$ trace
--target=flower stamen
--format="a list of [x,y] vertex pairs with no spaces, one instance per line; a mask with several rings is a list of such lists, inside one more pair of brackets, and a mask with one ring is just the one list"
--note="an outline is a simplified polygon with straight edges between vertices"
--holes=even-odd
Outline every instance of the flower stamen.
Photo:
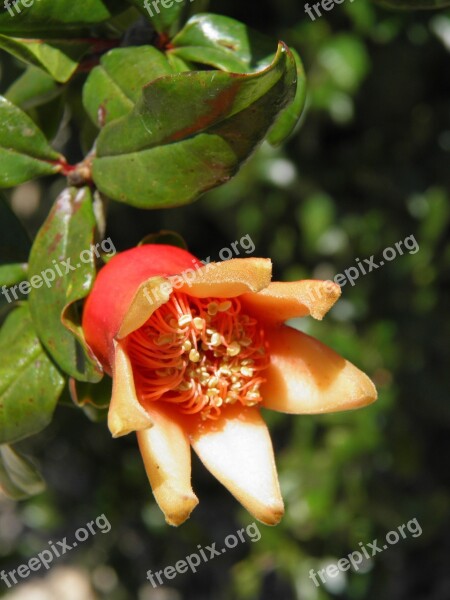
[[180,293],[173,293],[168,302],[161,306],[142,327],[129,336],[128,350],[135,373],[135,379],[142,402],[166,401],[179,406],[180,411],[186,414],[200,413],[203,419],[217,419],[224,406],[239,402],[244,406],[254,406],[263,401],[258,389],[265,380],[262,374],[269,364],[268,344],[264,336],[264,331],[256,319],[241,313],[241,304],[237,297],[229,300],[205,298],[196,298]]

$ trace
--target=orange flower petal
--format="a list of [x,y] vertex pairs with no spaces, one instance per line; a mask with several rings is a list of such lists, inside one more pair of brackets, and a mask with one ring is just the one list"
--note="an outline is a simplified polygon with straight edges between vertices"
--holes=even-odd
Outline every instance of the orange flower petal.
[[[219,263],[211,263],[196,271],[192,270],[192,274],[184,273],[185,283],[180,287],[180,291],[199,298],[209,297],[228,298],[237,296],[249,292],[257,292],[269,285],[272,272],[272,264],[270,259],[258,258],[249,258],[245,259],[232,259]],[[172,280],[173,286],[177,288],[176,281]]]
[[256,294],[244,294],[241,299],[244,307],[256,317],[266,321],[281,322],[297,317],[302,317],[310,315],[315,318],[321,320],[339,297],[341,293],[340,286],[331,281],[313,280],[303,280],[295,282],[274,282]]
[[113,382],[112,397],[108,414],[108,426],[113,437],[118,437],[132,432],[151,427],[152,421],[148,413],[142,406],[137,397],[132,368],[130,361],[123,344],[119,342],[114,342],[115,352],[113,370]]
[[271,440],[266,424],[256,409],[247,409],[231,406],[224,410],[217,421],[202,423],[196,432],[191,435],[191,444],[205,466],[236,498],[255,518],[269,525],[276,525],[280,520],[284,511],[283,501],[281,497]]
[[161,305],[167,302],[172,292],[172,287],[168,278],[160,277],[152,277],[140,285],[133,298],[124,317],[117,335],[118,339],[125,337],[142,326]]
[[267,380],[260,388],[264,399],[263,407],[287,413],[300,414],[322,413],[353,409],[369,404],[376,400],[377,394],[375,387],[367,375],[319,341],[303,333],[286,326],[265,331],[270,346],[271,362],[265,374]]
[[189,441],[187,435],[169,410],[155,404],[149,411],[154,424],[152,428],[137,432],[139,446],[145,467],[156,501],[163,512],[168,524],[177,526],[184,522],[199,502],[191,487],[191,453]]

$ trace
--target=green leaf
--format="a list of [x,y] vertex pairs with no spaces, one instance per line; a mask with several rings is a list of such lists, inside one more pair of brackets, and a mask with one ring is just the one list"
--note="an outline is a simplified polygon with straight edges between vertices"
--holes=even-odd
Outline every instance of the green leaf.
[[159,244],[175,246],[187,250],[188,248],[187,243],[181,235],[176,232],[168,230],[161,230],[159,232],[147,235],[144,239],[139,242],[138,246],[148,244]]
[[77,407],[82,407],[88,404],[100,409],[108,408],[111,400],[112,392],[112,381],[110,377],[105,377],[98,383],[81,382],[74,380],[72,377],[69,381],[69,390],[72,400]]
[[192,202],[202,193],[228,180],[262,141],[278,115],[293,99],[296,87],[296,69],[294,57],[284,44],[280,44],[275,60],[268,68],[258,73],[245,75],[211,71],[182,73],[158,79],[144,88],[142,96],[132,113],[107,125],[99,135],[96,157],[93,162],[93,178],[100,191],[114,199],[145,208],[155,208],[175,206]]
[[145,85],[157,78],[174,72],[163,53],[150,46],[141,46],[112,50],[102,57],[100,65],[93,69],[86,82],[83,92],[83,103],[92,121],[99,127],[129,113],[134,107],[141,95],[142,89]]
[[34,66],[29,66],[23,74],[17,79],[13,83],[8,89],[4,96],[11,102],[25,111],[48,102],[52,100],[62,92],[63,87],[57,84],[53,78],[47,73],[41,69]]
[[173,39],[168,54],[172,54],[186,60],[208,65],[223,70],[240,73],[255,72],[267,67],[271,64],[274,58],[274,42],[269,38],[255,31],[238,21],[224,16],[212,14],[198,14],[191,18],[185,26]]
[[68,188],[61,193],[47,219],[39,231],[32,248],[29,265],[29,280],[32,286],[30,293],[30,308],[35,326],[41,340],[58,365],[71,376],[82,381],[98,381],[101,377],[101,370],[98,364],[87,348],[81,327],[77,302],[87,296],[93,284],[95,276],[95,254],[92,249],[96,224],[92,202],[92,196],[89,188]]
[[36,433],[45,428],[50,422],[59,396],[64,386],[64,378],[48,357],[40,343],[32,323],[27,304],[24,304],[10,314],[0,332],[0,444],[12,443]]
[[6,188],[14,186],[36,177],[58,173],[61,169],[61,165],[58,161],[63,158],[51,148],[43,134],[31,119],[25,113],[2,96],[0,96],[0,187]]
[[19,453],[9,445],[0,445],[0,490],[8,497],[15,500],[24,499],[39,494],[45,490],[45,483],[35,466],[29,459]]
[[28,114],[39,127],[48,140],[53,140],[57,134],[59,130],[64,117],[66,106],[65,99],[65,95],[60,95],[44,104],[35,107],[29,110]]
[[195,70],[191,64],[170,52],[167,52],[166,55],[168,61],[174,72],[182,72]]
[[172,36],[189,17],[192,14],[201,10],[205,10],[208,4],[208,0],[177,0],[155,0],[154,5],[152,0],[127,0],[133,5],[139,9],[141,13],[145,15],[153,25],[156,31],[161,34],[165,34]]
[[8,52],[14,56],[30,64],[40,67],[46,71],[58,82],[63,83],[69,80],[71,76],[75,73],[81,59],[92,46],[91,42],[84,40],[54,40],[47,42],[40,40],[31,40],[8,37],[4,35],[0,35],[0,48]]
[[306,76],[302,62],[297,52],[291,48],[291,51],[295,58],[297,69],[297,90],[294,100],[279,116],[274,126],[269,134],[268,139],[269,143],[274,146],[280,145],[294,130],[303,112],[306,99]]
[[[167,52],[168,56],[190,61],[214,67],[225,71],[243,73],[260,70],[268,66],[274,59],[273,44],[271,40],[234,19],[214,14],[201,14],[192,17],[182,30],[172,41],[172,49]],[[297,92],[294,100],[288,108],[280,115],[276,124],[269,135],[268,140],[272,145],[279,145],[294,129],[303,111],[306,97],[306,79],[304,69],[300,57],[297,52],[291,49],[296,61],[297,69]]]
[[66,87],[55,82],[53,78],[47,73],[39,68],[30,65],[20,78],[13,83],[6,93],[5,96],[8,100],[25,111],[44,134],[46,138],[50,140],[54,138],[59,129],[64,115],[65,107],[65,97],[62,93]]
[[86,0],[76,2],[72,0],[34,0],[28,8],[21,3],[10,0],[0,15],[0,32],[10,35],[33,37],[40,33],[47,34],[53,32],[60,36],[62,30],[70,30],[102,22],[124,9],[123,4],[120,0]]
[[406,10],[431,9],[431,10],[436,9],[444,8],[450,6],[450,0],[376,0],[378,4],[380,4],[386,7],[397,9]]
[[18,283],[22,281],[26,278],[27,270],[27,263],[19,263],[17,264],[9,264],[0,266],[0,286],[10,286]]
[[78,382],[73,379],[69,380],[69,391],[73,402],[77,407],[81,408],[88,418],[95,422],[103,421],[107,416],[108,410],[112,395],[112,381],[110,377],[105,377],[98,383],[94,384],[90,383]]

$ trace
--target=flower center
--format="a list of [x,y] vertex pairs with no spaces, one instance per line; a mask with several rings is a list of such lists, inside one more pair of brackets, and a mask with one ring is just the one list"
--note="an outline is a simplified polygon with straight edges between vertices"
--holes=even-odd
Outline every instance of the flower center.
[[196,298],[180,293],[173,293],[168,302],[161,306],[142,327],[130,335],[128,348],[140,397],[144,401],[164,401],[176,404],[184,414],[201,413],[202,419],[217,419],[221,412],[221,407],[238,402],[245,406],[255,406],[263,400],[258,389],[265,380],[261,375],[269,362],[268,345],[264,337],[264,331],[256,319],[241,313],[241,303],[237,298],[229,299]]

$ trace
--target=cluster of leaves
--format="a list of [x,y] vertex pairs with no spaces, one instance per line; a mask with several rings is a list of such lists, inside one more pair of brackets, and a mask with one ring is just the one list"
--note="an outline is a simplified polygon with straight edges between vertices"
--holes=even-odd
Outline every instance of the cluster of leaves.
[[[81,3],[41,0],[26,8],[19,3],[6,6],[0,16],[0,48],[28,65],[0,99],[0,188],[10,188],[38,177],[59,175],[67,177],[67,186],[60,194],[31,246],[5,200],[0,198],[2,237],[0,286],[5,286],[0,306],[6,319],[0,334],[0,441],[8,458],[13,451],[7,446],[42,430],[50,421],[58,400],[68,389],[74,402],[92,412],[106,406],[101,390],[93,395],[91,384],[101,381],[102,369],[86,345],[80,325],[80,306],[92,287],[96,274],[95,255],[81,264],[79,255],[104,235],[104,206],[106,198],[146,209],[175,207],[193,202],[206,191],[228,181],[264,139],[277,146],[292,132],[302,111],[305,98],[305,79],[300,56],[281,42],[277,44],[229,17],[206,13],[193,14],[194,4],[177,2],[159,11],[146,8],[143,1],[91,0]],[[49,143],[70,113],[81,135],[77,142],[84,151],[84,159],[74,166]],[[20,460],[0,460],[0,486],[16,496],[36,491],[38,478],[30,477],[30,466],[24,461],[22,474],[14,475],[10,467]],[[54,271],[60,262],[69,259],[76,269],[56,278]],[[40,279],[47,270],[53,270],[53,282],[44,285]],[[37,282],[35,287],[17,287],[25,280]],[[11,305],[13,285],[20,299]],[[205,9],[205,2],[197,1],[195,10]]]

